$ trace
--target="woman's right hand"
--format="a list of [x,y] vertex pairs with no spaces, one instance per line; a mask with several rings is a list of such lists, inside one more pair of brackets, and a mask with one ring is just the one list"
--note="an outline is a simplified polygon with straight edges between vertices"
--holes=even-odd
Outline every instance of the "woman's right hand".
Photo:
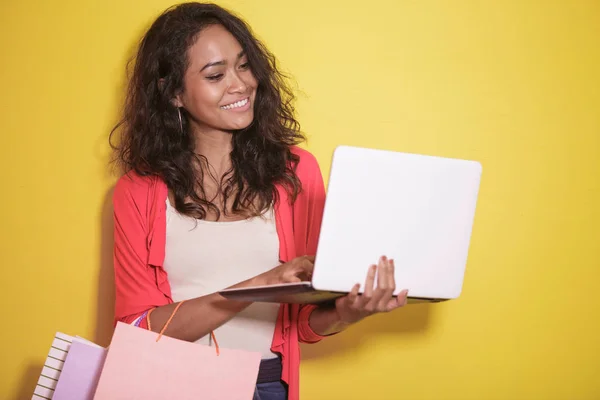
[[311,279],[314,266],[315,256],[302,256],[293,259],[274,268],[262,274],[261,279],[264,283],[264,285],[269,285],[307,281]]

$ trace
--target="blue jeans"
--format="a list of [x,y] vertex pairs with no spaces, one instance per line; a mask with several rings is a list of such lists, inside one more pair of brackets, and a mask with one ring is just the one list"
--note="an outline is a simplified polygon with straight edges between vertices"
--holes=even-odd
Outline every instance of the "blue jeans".
[[253,400],[287,400],[287,390],[284,384],[281,381],[277,382],[257,383],[255,391],[253,398]]

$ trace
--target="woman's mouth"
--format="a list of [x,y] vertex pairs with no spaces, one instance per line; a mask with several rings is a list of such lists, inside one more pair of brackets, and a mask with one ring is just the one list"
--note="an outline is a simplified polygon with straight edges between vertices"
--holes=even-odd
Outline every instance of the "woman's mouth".
[[242,100],[237,101],[233,103],[219,107],[223,110],[232,110],[241,111],[247,108],[249,104],[249,97]]

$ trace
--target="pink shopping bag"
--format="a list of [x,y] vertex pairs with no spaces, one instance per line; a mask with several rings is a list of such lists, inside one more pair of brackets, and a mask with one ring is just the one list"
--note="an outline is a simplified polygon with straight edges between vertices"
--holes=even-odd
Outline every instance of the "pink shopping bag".
[[118,322],[112,339],[94,397],[95,400],[145,399],[210,400],[251,400],[253,396],[261,357],[260,353],[220,348],[218,353],[211,347],[163,336],[151,331]]

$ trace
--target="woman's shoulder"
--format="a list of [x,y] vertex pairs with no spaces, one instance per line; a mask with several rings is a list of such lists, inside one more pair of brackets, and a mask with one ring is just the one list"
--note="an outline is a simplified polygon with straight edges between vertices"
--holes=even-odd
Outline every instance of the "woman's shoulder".
[[315,156],[309,151],[305,149],[301,148],[297,146],[291,146],[291,152],[296,155],[299,159],[296,171],[298,175],[303,176],[314,176],[318,173],[320,176],[320,168],[317,160]]
[[161,178],[154,175],[143,175],[133,170],[131,170],[121,176],[116,182],[113,194],[113,201],[128,199],[130,199],[136,202],[146,200],[150,197],[154,197],[157,191],[166,190],[166,186]]
[[297,176],[301,183],[303,188],[302,192],[306,195],[312,196],[319,195],[324,192],[324,182],[317,158],[308,150],[297,147],[292,147],[292,153],[298,156],[299,160],[295,170]]

